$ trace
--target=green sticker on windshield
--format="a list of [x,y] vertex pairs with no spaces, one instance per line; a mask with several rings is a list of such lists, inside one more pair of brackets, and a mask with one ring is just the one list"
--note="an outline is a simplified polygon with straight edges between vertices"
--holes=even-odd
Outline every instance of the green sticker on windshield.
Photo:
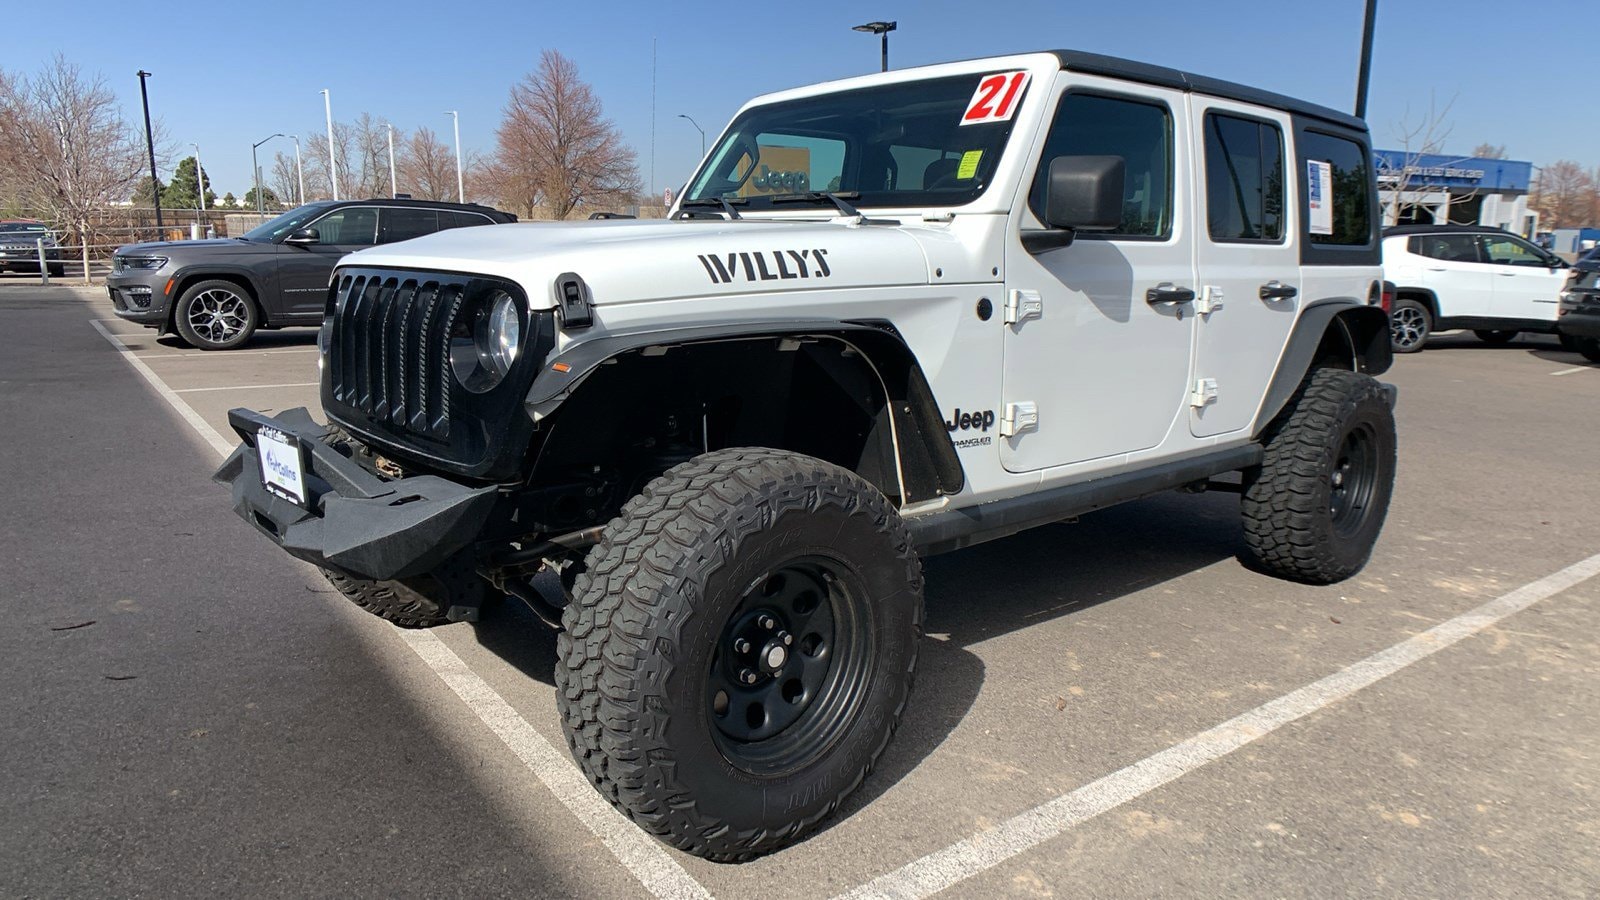
[[983,150],[969,150],[962,155],[957,172],[957,180],[969,180],[975,177],[979,163],[983,154]]

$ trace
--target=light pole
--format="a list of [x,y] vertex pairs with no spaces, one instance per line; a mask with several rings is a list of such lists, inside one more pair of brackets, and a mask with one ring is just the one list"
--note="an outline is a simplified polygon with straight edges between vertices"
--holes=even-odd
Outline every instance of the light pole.
[[197,143],[190,142],[195,151],[196,173],[198,186],[199,204],[200,213],[204,213],[206,209],[205,200],[205,181],[199,148]]
[[446,111],[453,117],[458,188],[458,202],[464,203],[464,184],[461,149],[459,131],[459,116],[458,111]]
[[888,33],[897,29],[897,22],[876,21],[852,27],[853,31],[876,34],[881,37],[881,71],[886,72],[888,67]]
[[1362,47],[1358,75],[1357,95],[1354,114],[1358,118],[1365,119],[1367,103],[1377,0],[1366,0]]
[[388,133],[388,144],[389,172],[391,179],[391,198],[397,196],[397,187],[394,148],[394,130],[392,124],[384,123]]
[[256,201],[258,214],[264,213],[263,191],[261,182],[259,165],[257,161],[257,148],[275,138],[284,137],[283,133],[276,133],[252,144],[252,165],[254,176]]
[[303,172],[301,162],[300,143],[297,135],[289,135],[295,145],[295,156],[297,180],[298,191],[296,201],[296,205],[303,205],[305,202],[305,195]]
[[327,126],[329,165],[329,172],[332,194],[332,198],[336,201],[340,199],[339,194],[336,169],[336,156],[334,148],[334,131],[331,113],[331,96],[328,88],[320,90],[325,100],[325,110]]
[[140,81],[147,142],[147,148],[149,157],[156,224],[158,232],[163,228],[160,200],[160,187],[156,172],[156,165],[153,146],[153,138],[146,85],[146,79],[153,74],[141,69],[136,73]]
[[693,118],[685,114],[678,114],[678,118],[683,118],[689,121],[694,128],[700,133],[701,143],[701,158],[703,159],[705,155],[705,131],[697,123]]

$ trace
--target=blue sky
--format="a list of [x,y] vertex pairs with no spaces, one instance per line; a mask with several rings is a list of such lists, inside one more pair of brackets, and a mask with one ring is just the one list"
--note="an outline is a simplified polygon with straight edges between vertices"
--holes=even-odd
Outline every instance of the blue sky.
[[[890,42],[891,66],[898,67],[1016,51],[1068,47],[1160,63],[1349,109],[1353,104],[1363,0],[1286,0],[967,2],[887,0],[783,4],[600,2],[354,3],[108,3],[89,0],[62,19],[59,4],[23,3],[7,10],[6,70],[32,74],[56,52],[106,77],[133,122],[140,116],[136,69],[150,69],[151,106],[184,156],[197,141],[216,190],[242,196],[249,185],[250,143],[274,132],[297,132],[304,138],[324,127],[321,88],[331,88],[336,119],[351,120],[365,110],[408,130],[425,124],[450,141],[449,109],[460,109],[463,144],[487,153],[510,86],[533,68],[542,49],[555,48],[574,59],[640,158],[642,176],[651,180],[651,40],[656,40],[654,187],[681,184],[698,156],[700,136],[678,113],[691,114],[713,136],[743,101],[756,93],[876,70],[878,41],[849,27],[873,19],[899,20]],[[1380,0],[1370,119],[1378,146],[1394,145],[1398,123],[1454,98],[1450,152],[1465,153],[1481,141],[1506,145],[1512,158],[1541,164],[1568,157],[1590,167],[1600,164],[1600,117],[1583,111],[1596,50],[1592,0],[1556,0],[1538,4]],[[262,147],[264,168],[274,147],[290,152],[287,140]]]

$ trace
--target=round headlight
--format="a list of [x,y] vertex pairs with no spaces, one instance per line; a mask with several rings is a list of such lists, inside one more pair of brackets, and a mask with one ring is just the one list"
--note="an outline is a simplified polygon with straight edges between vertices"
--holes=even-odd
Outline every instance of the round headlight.
[[486,323],[486,330],[479,344],[486,356],[486,361],[499,377],[503,377],[515,362],[521,338],[521,326],[516,300],[502,290],[493,297]]

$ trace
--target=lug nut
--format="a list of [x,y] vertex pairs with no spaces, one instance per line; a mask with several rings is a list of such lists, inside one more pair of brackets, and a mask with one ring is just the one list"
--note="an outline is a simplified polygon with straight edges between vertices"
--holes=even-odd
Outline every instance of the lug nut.
[[793,636],[786,631],[781,631],[775,636],[786,646],[793,645]]
[[758,624],[765,630],[773,630],[776,626],[776,621],[770,616],[764,615],[758,620]]
[[739,638],[734,641],[733,646],[735,652],[739,654],[744,654],[749,652],[751,648],[750,642],[747,639]]
[[757,681],[758,677],[757,673],[753,670],[749,668],[742,668],[740,674],[740,680],[746,684],[753,684]]

